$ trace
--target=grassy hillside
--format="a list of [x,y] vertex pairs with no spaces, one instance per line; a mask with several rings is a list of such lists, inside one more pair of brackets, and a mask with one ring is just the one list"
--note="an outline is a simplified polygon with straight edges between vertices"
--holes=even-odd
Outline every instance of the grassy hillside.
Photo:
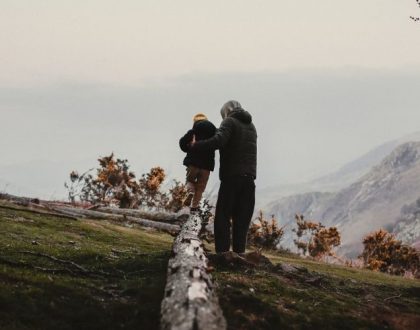
[[[76,220],[37,214],[0,202],[0,329],[157,329],[159,325],[159,313],[165,282],[167,264],[173,239],[168,235],[154,231],[121,226],[103,221],[85,220]],[[306,329],[310,328],[377,329],[413,329],[420,321],[420,282],[361,270],[323,264],[288,255],[272,253],[267,255],[275,266],[251,268],[234,265],[217,265],[213,274],[218,286],[219,298],[230,329]],[[298,268],[280,267],[278,263],[293,265]]]
[[274,254],[267,254],[274,266],[255,268],[231,266],[218,267],[215,276],[219,285],[219,297],[230,329],[384,329],[415,329],[420,322],[420,282],[370,271],[325,264],[307,260],[291,255]]
[[158,329],[160,306],[165,284],[167,263],[173,238],[169,235],[115,225],[101,221],[85,220],[75,220],[36,214],[25,211],[0,208],[0,329]]

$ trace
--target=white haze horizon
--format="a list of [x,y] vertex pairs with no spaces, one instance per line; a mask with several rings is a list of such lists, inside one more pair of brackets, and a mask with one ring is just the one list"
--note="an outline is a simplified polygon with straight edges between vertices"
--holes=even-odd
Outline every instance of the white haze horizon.
[[[191,127],[194,113],[205,112],[217,127],[221,121],[219,110],[226,100],[237,99],[252,115],[258,131],[258,188],[302,182],[330,173],[379,145],[420,130],[419,92],[420,88],[420,26],[408,17],[419,13],[415,0],[357,0],[349,2],[333,0],[298,2],[294,0],[256,2],[251,0],[199,2],[192,0],[133,1],[129,0],[119,2],[108,0],[62,1],[1,0],[0,20],[0,191],[44,198],[65,198],[64,182],[71,170],[84,171],[97,165],[96,158],[114,152],[117,157],[127,158],[138,177],[156,164],[166,169],[170,178],[184,179],[183,154],[178,147],[178,138]],[[212,176],[211,187],[218,182],[216,170]]]
[[[420,89],[420,74],[411,72],[353,69],[329,73],[318,70],[285,72],[280,74],[234,74],[195,76],[185,76],[164,85],[154,85],[142,88],[101,84],[68,84],[30,88],[0,88],[1,111],[3,120],[1,126],[3,138],[0,143],[3,156],[0,162],[0,180],[9,184],[5,190],[31,196],[66,198],[63,184],[71,170],[84,171],[97,165],[96,158],[114,152],[117,157],[128,159],[133,170],[139,176],[153,166],[159,165],[166,169],[170,178],[184,179],[183,155],[178,146],[178,139],[192,126],[192,115],[204,111],[217,127],[221,121],[219,110],[222,104],[230,98],[237,98],[252,115],[259,134],[258,173],[257,186],[261,188],[283,184],[301,183],[332,172],[377,146],[394,139],[419,131],[420,113],[417,109],[416,90]],[[218,181],[217,168],[212,177],[212,186]]]

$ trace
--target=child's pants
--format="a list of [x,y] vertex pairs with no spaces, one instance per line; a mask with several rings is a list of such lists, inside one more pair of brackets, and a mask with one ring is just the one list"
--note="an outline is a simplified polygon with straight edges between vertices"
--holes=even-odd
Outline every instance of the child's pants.
[[193,197],[191,205],[192,208],[198,208],[203,193],[206,187],[209,178],[210,172],[209,170],[198,168],[191,165],[187,167],[186,185],[188,192],[193,194]]

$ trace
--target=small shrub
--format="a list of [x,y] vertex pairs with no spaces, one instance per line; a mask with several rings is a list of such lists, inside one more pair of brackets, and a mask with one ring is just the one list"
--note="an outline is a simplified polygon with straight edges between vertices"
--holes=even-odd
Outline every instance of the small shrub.
[[186,185],[176,180],[174,180],[174,185],[169,191],[169,199],[165,207],[166,209],[174,212],[178,212],[179,211],[184,207],[183,202],[186,197],[187,197],[188,193],[186,186]]
[[248,231],[248,244],[258,247],[271,249],[275,249],[281,240],[284,234],[284,227],[279,227],[278,223],[273,214],[271,220],[265,219],[261,210],[256,220],[257,221],[252,222]]
[[99,167],[96,171],[96,178],[92,174],[93,169],[86,172],[80,175],[75,171],[70,172],[70,184],[65,183],[65,186],[68,190],[69,196],[69,200],[74,203],[78,199],[83,202],[89,202],[93,204],[99,204],[110,205],[115,204],[121,207],[128,207],[134,202],[133,198],[137,193],[139,189],[139,185],[135,180],[135,174],[129,170],[128,160],[114,159],[114,154],[113,154],[98,159]]
[[297,225],[297,229],[294,229],[297,235],[298,239],[294,239],[294,243],[304,256],[308,255],[316,259],[320,259],[327,256],[337,257],[336,256],[333,249],[341,244],[341,237],[336,227],[325,227],[320,222],[316,222],[304,220],[304,215],[296,215],[295,217]]
[[366,236],[363,241],[364,249],[360,257],[362,258],[365,267],[369,269],[396,275],[403,275],[407,272],[411,272],[414,276],[418,277],[420,274],[419,270],[420,266],[420,261],[419,252],[409,246],[402,244],[402,242],[396,239],[394,235],[382,229],[381,229]]
[[93,169],[90,170],[80,175],[75,171],[70,172],[70,183],[64,183],[68,191],[69,200],[74,204],[78,201],[90,203],[95,205],[99,204],[106,205],[116,205],[122,208],[137,208],[142,206],[158,208],[163,208],[168,210],[178,212],[182,207],[182,202],[183,198],[186,194],[185,186],[176,180],[175,185],[170,189],[169,193],[162,192],[161,187],[166,177],[165,171],[160,167],[154,167],[137,181],[134,172],[130,171],[128,161],[123,159],[115,158],[113,152],[108,156],[98,158],[99,166],[96,170],[96,176],[93,175]]
[[154,167],[148,172],[150,173],[143,174],[139,182],[139,191],[136,197],[138,203],[135,203],[135,207],[144,206],[157,208],[161,207],[165,208],[168,203],[168,196],[164,193],[161,192],[161,186],[165,179],[166,175],[164,169],[160,167]]

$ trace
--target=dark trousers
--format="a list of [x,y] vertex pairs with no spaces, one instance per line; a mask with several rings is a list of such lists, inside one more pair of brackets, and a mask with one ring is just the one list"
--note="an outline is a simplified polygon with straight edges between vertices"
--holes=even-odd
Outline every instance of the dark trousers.
[[[239,253],[245,252],[247,234],[254,210],[255,202],[255,185],[253,177],[247,176],[240,176],[231,178],[222,181],[219,190],[214,223],[215,247],[217,253],[230,251],[231,237],[232,243],[233,251]],[[231,233],[231,219],[232,221],[232,236]]]

